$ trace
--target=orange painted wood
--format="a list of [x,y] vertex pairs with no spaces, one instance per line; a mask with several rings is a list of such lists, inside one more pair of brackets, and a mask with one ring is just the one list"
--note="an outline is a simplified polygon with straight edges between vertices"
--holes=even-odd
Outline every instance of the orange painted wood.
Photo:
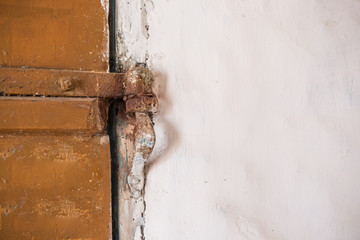
[[107,136],[20,136],[0,136],[0,239],[18,240],[35,239],[109,239],[111,235],[110,209],[110,148]]
[[82,133],[87,134],[101,133],[105,130],[107,115],[107,106],[105,101],[94,98],[52,98],[30,97],[0,97],[0,133],[7,132],[24,133],[38,131],[37,133],[58,132],[64,132],[70,134]]
[[[98,72],[45,69],[17,68],[12,68],[2,67],[0,70],[0,94],[7,95],[25,95],[58,96],[69,96],[74,97],[79,96],[113,98],[118,98],[124,95],[124,82],[125,74],[117,73],[108,73]],[[64,89],[62,85],[65,81],[71,84],[69,89]]]
[[35,0],[29,1],[7,0],[0,0],[0,66],[21,67],[23,66],[41,68],[50,68],[80,70],[97,71],[103,72],[108,71],[109,66],[108,47],[108,14],[106,5],[108,1],[94,0],[79,0],[73,1],[51,0]]
[[[121,75],[107,74],[109,66],[109,45],[107,0],[76,0],[72,1],[52,0],[33,0],[29,1],[9,0],[0,0],[0,95],[11,95],[0,97],[0,239],[18,240],[53,239],[75,239],[80,240],[111,239],[111,194],[110,145],[106,130],[108,101],[94,97],[113,98],[121,96],[123,87]],[[55,96],[66,96],[69,98],[57,97],[32,97],[32,95]]]

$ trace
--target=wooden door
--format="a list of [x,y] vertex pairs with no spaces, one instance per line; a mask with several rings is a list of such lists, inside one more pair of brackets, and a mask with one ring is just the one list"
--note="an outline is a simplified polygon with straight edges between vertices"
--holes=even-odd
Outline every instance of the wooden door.
[[111,239],[111,167],[109,138],[106,130],[108,102],[122,92],[118,87],[122,80],[121,76],[108,73],[109,65],[108,2],[101,0],[82,0],[70,1],[48,0],[0,0],[0,110],[0,239]]

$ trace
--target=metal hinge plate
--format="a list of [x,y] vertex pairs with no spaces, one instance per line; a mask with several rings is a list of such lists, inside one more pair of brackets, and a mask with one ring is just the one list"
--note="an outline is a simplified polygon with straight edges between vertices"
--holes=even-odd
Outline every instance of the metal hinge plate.
[[4,95],[31,96],[54,96],[77,97],[90,97],[113,98],[123,97],[125,88],[124,84],[125,74],[121,73],[109,73],[82,71],[62,70],[23,68],[14,68],[0,67],[0,94]]

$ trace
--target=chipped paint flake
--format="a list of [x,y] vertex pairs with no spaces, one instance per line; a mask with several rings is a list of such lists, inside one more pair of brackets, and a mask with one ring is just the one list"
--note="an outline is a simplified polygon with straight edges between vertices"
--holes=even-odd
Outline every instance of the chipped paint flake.
[[145,220],[143,216],[145,211],[144,192],[145,178],[144,169],[146,162],[150,155],[155,144],[155,135],[152,122],[148,112],[137,112],[132,116],[127,115],[118,127],[120,155],[119,171],[119,209],[119,221],[120,239],[144,239],[143,232],[145,224]]
[[125,0],[121,0],[117,2],[116,22],[117,36],[117,45],[119,60],[121,64],[121,69],[126,70],[133,66],[137,63],[146,63],[148,58],[148,54],[147,50],[148,46],[149,30],[149,25],[147,20],[148,8],[153,5],[150,1],[142,0],[131,1]]

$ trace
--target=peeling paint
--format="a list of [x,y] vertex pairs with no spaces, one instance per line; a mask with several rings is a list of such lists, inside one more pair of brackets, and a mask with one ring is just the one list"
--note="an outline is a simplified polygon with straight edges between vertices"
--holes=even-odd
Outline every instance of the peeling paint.
[[[10,146],[18,151],[6,161],[0,160],[0,199],[2,223],[0,234],[0,239],[12,239],[12,233],[27,234],[37,239],[49,239],[54,235],[59,239],[76,238],[86,233],[85,238],[92,237],[106,239],[111,235],[110,216],[110,165],[106,159],[110,159],[109,151],[110,147],[109,143],[101,145],[101,136],[60,136],[32,135],[16,136],[8,135],[0,138],[0,146]],[[57,226],[62,232],[53,232],[53,226]],[[23,240],[22,236],[14,238]],[[72,232],[71,237],[66,234]]]
[[144,169],[146,162],[150,155],[155,144],[155,134],[152,121],[148,112],[142,112],[130,113],[120,112],[119,119],[119,123],[117,127],[119,158],[119,230],[120,239],[144,239],[144,231],[143,231],[145,224],[144,213],[146,206],[144,199],[144,190],[145,180]]
[[[133,1],[121,0],[116,2],[115,24],[116,34],[116,47],[117,61],[121,72],[127,72],[127,76],[125,84],[125,95],[124,99],[125,103],[120,109],[126,112],[119,114],[117,130],[117,144],[119,164],[119,201],[119,239],[145,239],[144,232],[145,223],[144,214],[146,207],[144,199],[144,191],[145,181],[144,168],[147,160],[152,152],[155,142],[155,135],[152,120],[148,112],[156,112],[157,101],[152,91],[153,77],[150,71],[144,67],[147,63],[148,59],[148,40],[150,36],[149,32],[148,13],[153,8],[154,2],[146,0],[139,0]],[[145,65],[141,67],[137,66]]]
[[6,160],[17,152],[20,152],[22,148],[22,145],[21,144],[15,147],[2,147],[0,150],[0,155],[4,161],[5,160]]
[[[21,200],[19,202],[15,201],[7,202],[3,204],[0,204],[0,216],[2,213],[6,216],[7,216],[16,210],[16,209],[21,208],[22,208],[25,203],[25,200],[27,195],[25,193],[25,196],[21,198]],[[0,230],[1,228],[1,220],[0,222]]]
[[123,0],[117,1],[116,18],[117,42],[117,48],[118,56],[120,64],[120,68],[123,72],[137,64],[135,63],[146,63],[148,59],[148,54],[147,50],[149,34],[149,25],[147,19],[148,9],[154,4],[150,1],[142,0],[131,1]]
[[137,123],[135,133],[135,153],[130,175],[128,178],[128,183],[134,198],[136,199],[140,197],[142,193],[144,186],[144,166],[149,156],[153,149],[155,142],[155,135],[151,120],[148,113],[135,113]]
[[45,199],[41,199],[43,200],[37,202],[34,207],[33,211],[39,215],[42,216],[51,216],[55,215],[58,217],[78,217],[86,215],[89,213],[89,209],[81,209],[81,207],[76,206],[76,202],[67,199],[63,199],[56,203]]
[[109,137],[107,136],[102,136],[100,139],[100,143],[101,145],[105,145],[109,144]]
[[147,113],[139,113],[131,114],[121,113],[119,124],[117,128],[118,136],[119,160],[119,231],[120,239],[134,239],[136,233],[143,228],[144,224],[143,213],[145,210],[144,198],[143,197],[144,191],[143,191],[145,180],[143,171],[145,163],[155,143],[155,137],[152,127],[152,123]]

